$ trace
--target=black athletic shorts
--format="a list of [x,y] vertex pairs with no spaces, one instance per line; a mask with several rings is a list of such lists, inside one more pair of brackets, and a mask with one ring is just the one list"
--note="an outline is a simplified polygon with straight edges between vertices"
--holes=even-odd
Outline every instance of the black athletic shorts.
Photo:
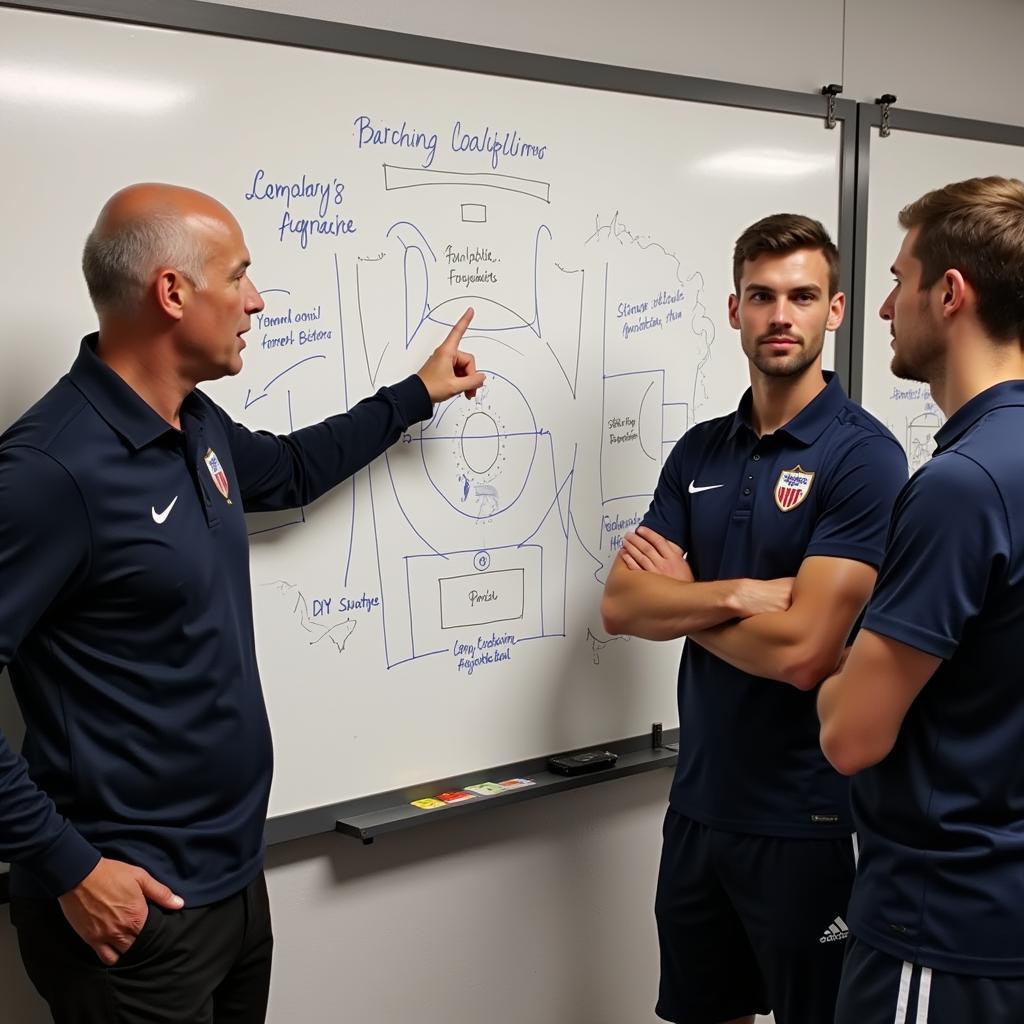
[[854,837],[834,839],[779,838],[714,830],[669,810],[664,824],[664,841],[656,900],[656,912],[661,954],[661,981],[656,1013],[675,1024],[713,1024],[750,1014],[774,1012],[777,1024],[829,1024],[833,1017],[843,958],[850,935],[844,920],[855,869]]
[[851,937],[842,976],[835,1020],[837,1024],[1017,1024],[1024,1021],[1024,977],[986,977],[946,972],[900,960]]

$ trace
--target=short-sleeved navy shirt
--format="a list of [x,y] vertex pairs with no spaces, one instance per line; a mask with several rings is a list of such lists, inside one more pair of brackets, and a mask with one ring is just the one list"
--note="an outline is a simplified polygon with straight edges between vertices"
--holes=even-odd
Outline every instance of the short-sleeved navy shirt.
[[[893,501],[908,477],[905,455],[890,431],[845,395],[837,377],[826,373],[827,385],[795,418],[774,433],[758,438],[751,426],[751,394],[748,390],[734,414],[696,425],[676,444],[665,465],[644,524],[683,548],[697,582],[736,578],[768,579],[795,576],[806,556],[833,556],[880,565]],[[826,838],[852,832],[848,782],[831,768],[820,751],[814,693],[742,672],[691,641],[683,647],[678,684],[680,725],[679,760],[669,802],[680,813],[718,829],[765,835]]]
[[885,558],[862,626],[944,660],[907,712],[893,750],[883,761],[855,776],[852,799],[862,853],[848,920],[858,938],[886,953],[941,970],[987,976],[1024,976],[1024,506],[1024,380],[994,386],[963,405],[936,434],[936,455],[913,476],[897,501]]
[[324,422],[282,437],[246,430],[197,390],[181,405],[181,430],[171,427],[95,354],[96,335],[86,338],[71,372],[0,438],[0,668],[7,665],[27,727],[22,760],[0,736],[0,860],[10,861],[13,896],[57,896],[80,882],[102,855],[139,865],[195,906],[216,901],[242,889],[260,871],[273,753],[254,647],[245,511],[287,508],[307,503],[373,459],[411,423],[431,415],[430,395],[415,376]]

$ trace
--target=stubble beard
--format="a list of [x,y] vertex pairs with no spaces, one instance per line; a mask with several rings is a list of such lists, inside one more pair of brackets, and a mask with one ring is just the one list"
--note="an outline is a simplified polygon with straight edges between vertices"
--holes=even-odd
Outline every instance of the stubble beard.
[[799,339],[800,350],[780,360],[766,355],[759,340],[755,348],[751,361],[758,370],[767,377],[782,378],[798,376],[814,363],[822,351],[824,342],[824,331],[816,345],[809,346],[805,340]]

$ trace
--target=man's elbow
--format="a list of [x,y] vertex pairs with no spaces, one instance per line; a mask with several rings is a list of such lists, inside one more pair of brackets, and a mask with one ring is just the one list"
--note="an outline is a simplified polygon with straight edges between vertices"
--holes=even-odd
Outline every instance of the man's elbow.
[[838,663],[838,657],[833,655],[831,651],[825,652],[802,645],[796,645],[785,662],[781,675],[788,682],[796,688],[803,691],[810,691],[816,688],[821,682],[835,671]]
[[672,638],[671,632],[655,619],[647,619],[638,614],[622,596],[610,595],[607,591],[602,599],[600,610],[603,628],[610,635],[616,636],[621,635],[650,640],[663,640]]
[[820,683],[827,673],[823,673],[817,666],[792,665],[783,672],[786,681],[799,690],[807,692],[811,691]]
[[617,601],[606,592],[602,598],[600,610],[603,628],[610,635],[622,635],[628,633],[628,623],[622,611],[621,602]]
[[852,776],[878,763],[886,757],[891,750],[892,744],[882,744],[875,738],[858,737],[847,734],[833,723],[821,726],[820,743],[823,754],[835,770],[843,776]]

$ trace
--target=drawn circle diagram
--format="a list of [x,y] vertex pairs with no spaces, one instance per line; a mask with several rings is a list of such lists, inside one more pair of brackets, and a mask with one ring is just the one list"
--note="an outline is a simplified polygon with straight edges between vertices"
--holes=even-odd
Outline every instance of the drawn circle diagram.
[[486,475],[493,467],[501,452],[500,437],[496,421],[486,412],[474,412],[463,421],[461,436],[461,459],[473,474]]
[[482,572],[487,570],[491,563],[491,557],[488,551],[481,550],[477,552],[474,558],[474,566],[477,570]]
[[478,520],[492,519],[509,509],[523,493],[536,457],[539,432],[530,405],[518,387],[502,375],[487,371],[487,382],[470,401],[459,395],[448,401],[435,419],[421,428],[420,445],[424,468],[432,485],[453,509],[466,517]]

